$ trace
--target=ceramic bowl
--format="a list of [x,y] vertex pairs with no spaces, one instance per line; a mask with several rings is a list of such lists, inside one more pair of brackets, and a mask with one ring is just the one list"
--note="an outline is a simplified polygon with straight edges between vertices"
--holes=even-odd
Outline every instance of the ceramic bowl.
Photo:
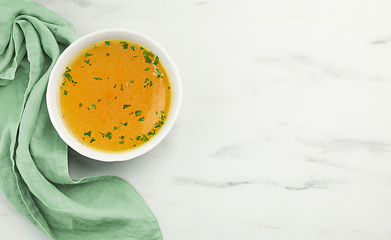
[[[156,42],[150,38],[140,33],[123,29],[111,29],[107,30],[101,30],[84,36],[78,39],[65,49],[58,59],[50,75],[47,91],[47,105],[50,118],[53,125],[64,142],[77,152],[92,159],[103,161],[120,161],[129,160],[145,153],[149,151],[159,144],[167,135],[173,126],[179,112],[182,95],[182,90],[180,76],[175,64],[167,52]],[[70,132],[62,120],[59,99],[60,82],[64,71],[66,67],[77,54],[86,48],[98,42],[111,39],[121,39],[137,43],[147,48],[158,56],[165,67],[170,77],[173,97],[170,113],[168,115],[165,123],[157,134],[147,142],[139,147],[126,152],[112,153],[101,152],[87,147],[77,140]]]

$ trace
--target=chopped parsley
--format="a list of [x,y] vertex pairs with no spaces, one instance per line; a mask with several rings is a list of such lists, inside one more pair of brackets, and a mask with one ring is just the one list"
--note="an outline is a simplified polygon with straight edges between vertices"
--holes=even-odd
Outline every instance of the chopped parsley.
[[143,138],[141,139],[144,141],[148,141],[150,139],[148,138],[147,138],[145,134],[142,134]]
[[144,49],[143,53],[145,61],[145,63],[152,63],[152,59],[154,56],[155,55],[151,52],[149,52],[145,50]]
[[134,51],[135,49],[135,45],[134,47],[133,45],[129,48]]
[[85,133],[83,135],[91,137],[91,130],[87,132],[83,132]]
[[97,140],[93,138],[90,140],[90,144],[91,143]]
[[153,72],[157,74],[157,78],[163,78],[163,75],[157,67],[156,70]]
[[93,54],[86,53],[85,56],[86,57],[92,56]]
[[119,123],[125,126],[129,125],[128,124],[128,122],[124,122],[126,123]]
[[123,109],[125,109],[131,106],[132,105],[123,105]]
[[128,49],[128,43],[124,42],[120,42],[122,45],[123,43],[123,49]]
[[141,117],[140,119],[139,117],[139,121],[144,121],[145,117]]
[[144,134],[141,135],[143,136],[137,136],[136,139],[138,141],[147,141],[150,139]]
[[115,126],[114,125],[113,131],[117,130],[119,128]]
[[67,95],[68,92],[65,90],[64,91],[64,95]]
[[106,137],[107,137],[110,141],[112,137],[112,133],[110,132],[108,132],[105,134],[99,131],[99,132],[102,136],[103,138]]
[[110,41],[105,41],[105,43],[107,46],[111,46],[110,43]]
[[119,141],[119,145],[120,143],[121,145],[125,143],[124,141]]
[[79,103],[79,108],[81,108],[83,104],[81,103]]
[[101,80],[103,79],[99,77],[97,78],[93,78],[96,80]]
[[68,67],[66,67],[66,69],[64,73],[63,72],[63,76],[67,78],[69,80],[67,81],[72,81],[72,77],[69,72],[72,70]]
[[143,86],[145,87],[143,88],[147,88],[153,85],[149,78],[145,78],[147,79],[143,82],[147,84]]
[[92,104],[88,109],[88,110],[95,109],[96,109],[96,106],[98,105]]
[[141,116],[142,111],[140,110],[136,110],[135,113],[136,116]]
[[152,64],[152,65],[156,66],[159,62],[159,58],[157,55],[155,59]]
[[106,53],[107,58],[109,56],[111,55],[108,53]]
[[144,70],[146,71],[150,70],[150,67],[148,67]]

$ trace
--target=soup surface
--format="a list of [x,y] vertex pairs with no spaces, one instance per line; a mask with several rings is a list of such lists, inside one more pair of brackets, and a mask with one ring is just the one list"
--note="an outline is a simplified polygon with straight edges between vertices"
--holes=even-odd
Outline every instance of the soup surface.
[[165,122],[170,109],[172,94],[169,77],[163,65],[155,54],[137,43],[115,39],[96,43],[84,50],[76,56],[64,71],[62,78],[59,92],[60,104],[63,120],[74,137],[87,146],[96,150],[104,152],[121,152],[141,146],[155,135]]

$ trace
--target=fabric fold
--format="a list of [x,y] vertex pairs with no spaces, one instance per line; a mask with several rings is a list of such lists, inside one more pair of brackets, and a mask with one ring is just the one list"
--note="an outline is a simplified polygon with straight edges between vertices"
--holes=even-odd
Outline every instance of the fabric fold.
[[37,3],[26,0],[2,0],[0,10],[0,91],[0,188],[18,211],[49,236],[53,239],[97,240],[102,239],[162,239],[161,231],[155,218],[143,199],[129,183],[116,176],[103,176],[84,178],[76,181],[70,178],[68,172],[67,146],[60,138],[51,123],[47,111],[45,94],[50,72],[60,54],[74,39],[74,29],[70,23],[57,14],[50,11]]

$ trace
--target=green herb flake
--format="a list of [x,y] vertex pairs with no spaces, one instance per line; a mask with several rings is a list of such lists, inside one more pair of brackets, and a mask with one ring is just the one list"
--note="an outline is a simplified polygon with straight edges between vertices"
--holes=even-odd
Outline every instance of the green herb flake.
[[93,54],[86,53],[85,56],[86,57],[92,56]]
[[99,131],[99,132],[102,136],[103,137],[107,137],[110,141],[112,137],[112,133],[110,132],[108,132],[105,134]]
[[124,42],[120,42],[122,45],[123,43],[123,49],[128,49],[128,43]]
[[133,81],[132,79],[130,83],[134,83],[134,79]]
[[137,136],[136,139],[136,140],[140,140],[141,136]]
[[131,115],[135,112],[132,112],[128,115]]
[[68,92],[65,90],[64,91],[64,95],[67,95]]
[[83,104],[81,103],[79,103],[79,108],[81,108]]
[[141,139],[144,141],[148,141],[149,140],[148,136],[147,138],[145,134],[142,134],[143,138]]
[[107,46],[111,46],[110,43],[110,41],[105,41],[105,43]]
[[150,70],[150,67],[148,67],[144,70],[146,71]]
[[135,45],[134,47],[133,45],[129,48],[134,51],[135,49]]
[[125,126],[129,125],[128,124],[128,122],[124,122],[126,123],[119,123]]
[[116,88],[117,84],[116,85],[115,83],[114,88]]
[[90,59],[86,60],[84,60],[85,63],[90,64]]
[[100,102],[101,100],[102,99],[98,99],[97,102]]
[[108,53],[106,53],[107,58],[109,56],[111,55]]
[[140,119],[139,117],[139,121],[144,121],[145,117],[141,117]]
[[125,143],[124,141],[119,141],[119,145],[120,143],[121,145]]
[[91,130],[87,132],[83,132],[85,133],[83,135],[91,137]]
[[92,104],[88,109],[88,110],[95,109],[96,109],[96,106],[98,105]]
[[163,80],[163,75],[157,67],[155,71],[154,72],[156,75],[157,73],[157,78],[162,78]]
[[140,110],[136,110],[135,113],[136,116],[141,116],[142,111]]
[[149,52],[145,50],[143,52],[144,58],[146,63],[152,63],[152,58],[150,58],[154,56],[155,55],[151,52]]
[[112,136],[112,133],[110,132],[109,131],[106,135],[109,140],[111,140]]
[[68,73],[64,73],[63,76],[64,74],[64,78],[65,77],[69,80],[67,81],[72,81],[72,76]]
[[123,84],[121,84],[120,90],[124,91],[123,90]]
[[119,128],[115,126],[114,125],[113,131],[117,130]]
[[124,136],[120,136],[120,138],[122,141],[125,137]]
[[125,109],[131,106],[132,105],[123,105],[123,109]]
[[152,64],[152,65],[156,66],[159,62],[159,58],[157,55],[155,59]]
[[93,78],[96,80],[101,80],[103,79],[99,77],[97,78]]
[[90,140],[90,144],[91,143],[97,140],[93,138]]

